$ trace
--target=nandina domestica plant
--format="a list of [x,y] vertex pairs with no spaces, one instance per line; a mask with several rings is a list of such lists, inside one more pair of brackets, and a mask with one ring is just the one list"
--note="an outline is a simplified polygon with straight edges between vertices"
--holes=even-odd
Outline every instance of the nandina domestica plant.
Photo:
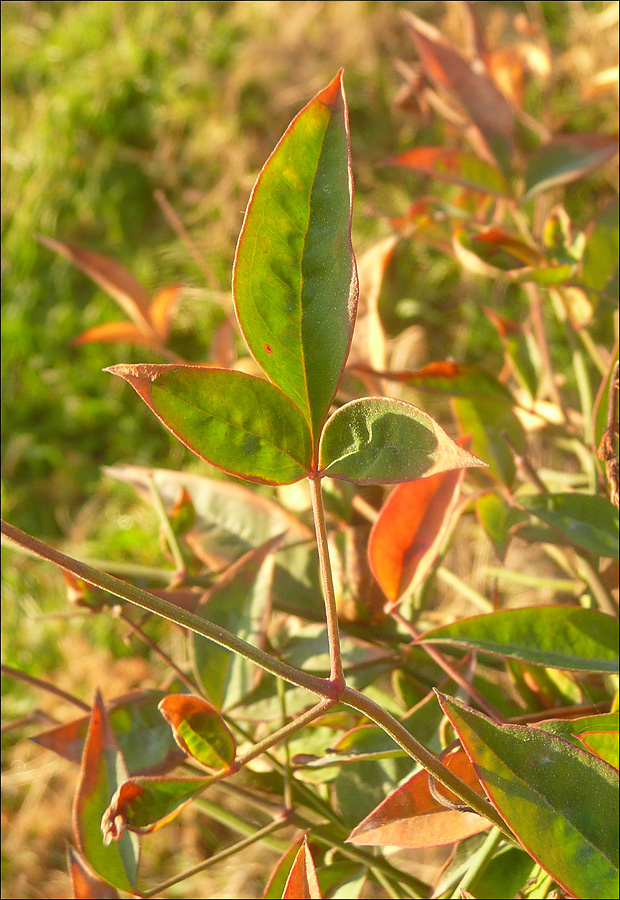
[[[464,468],[485,465],[467,449],[467,439],[452,440],[430,416],[404,401],[377,395],[344,400],[338,391],[353,337],[358,291],[356,265],[351,242],[352,184],[347,111],[341,72],[295,118],[260,173],[249,202],[234,264],[233,293],[238,323],[251,354],[268,379],[229,369],[175,364],[114,365],[109,371],[127,381],[169,430],[202,459],[229,474],[260,485],[309,483],[327,631],[328,675],[318,675],[302,664],[310,648],[268,652],[257,637],[266,631],[271,587],[301,563],[281,556],[288,530],[296,531],[289,555],[308,537],[302,523],[282,520],[199,595],[192,592],[192,574],[165,510],[162,515],[177,568],[176,590],[187,587],[186,605],[127,584],[64,555],[4,524],[5,536],[60,566],[72,577],[188,629],[193,657],[192,678],[180,669],[178,690],[129,698],[108,709],[98,697],[80,735],[81,775],[74,810],[74,833],[82,858],[72,850],[70,865],[75,882],[95,876],[118,890],[151,897],[173,882],[146,889],[138,880],[139,838],[167,824],[190,803],[203,803],[211,786],[233,784],[263,754],[282,778],[281,804],[271,822],[251,834],[255,842],[290,824],[308,834],[302,845],[296,839],[275,871],[265,896],[316,896],[361,878],[376,882],[392,896],[425,897],[429,886],[360,846],[434,846],[481,838],[475,849],[485,864],[503,852],[529,862],[528,876],[541,868],[573,896],[614,896],[614,851],[606,821],[613,804],[616,774],[600,752],[585,750],[613,731],[613,715],[593,715],[578,725],[507,723],[486,695],[435,649],[435,643],[510,657],[532,664],[610,674],[618,662],[609,640],[613,619],[596,609],[550,607],[492,612],[427,632],[420,643],[456,686],[466,691],[476,710],[447,693],[425,697],[399,717],[363,690],[373,682],[372,668],[394,662],[373,652],[374,641],[397,647],[413,627],[395,610],[430,570],[453,523]],[[356,621],[367,650],[347,645],[341,633],[324,501],[324,484],[398,485],[377,517],[369,543],[369,561],[384,598]],[[348,814],[340,820],[306,781],[292,779],[290,754],[272,755],[306,729],[333,728],[337,715],[348,724],[342,736],[315,756],[311,745],[293,760],[302,771],[367,764],[382,793],[382,802],[363,803],[346,845]],[[282,725],[266,734],[247,729],[252,706],[275,696],[271,675],[295,688],[281,693]],[[137,721],[156,712],[162,749],[158,758],[136,758]],[[431,753],[417,737],[423,722],[436,728],[444,717],[463,746]],[[344,866],[330,883],[330,864],[316,872],[308,841],[335,847]],[[156,504],[162,505],[156,472],[145,476]],[[69,736],[47,733],[48,746],[66,748]],[[197,505],[196,494],[185,488],[179,506]],[[182,760],[192,778],[167,775]],[[354,783],[341,785],[341,808]],[[588,797],[597,797],[597,806],[582,814]],[[383,800],[386,776],[395,790]],[[289,596],[293,611],[305,601]],[[469,878],[479,863],[471,856]],[[394,622],[401,631],[392,645]],[[266,500],[264,514],[276,513]]]

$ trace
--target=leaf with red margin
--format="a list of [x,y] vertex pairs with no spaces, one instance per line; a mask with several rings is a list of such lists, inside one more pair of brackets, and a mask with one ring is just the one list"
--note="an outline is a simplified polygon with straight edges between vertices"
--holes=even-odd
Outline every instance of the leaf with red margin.
[[352,183],[348,118],[341,72],[295,117],[261,171],[250,198],[236,252],[233,276],[233,296],[240,326],[249,349],[268,377],[302,410],[310,429],[315,447],[345,365],[354,326],[358,291],[356,269],[351,241]]
[[617,831],[609,823],[618,821],[618,772],[600,759],[559,737],[532,727],[517,725],[499,725],[454,699],[438,693],[440,703],[453,725],[489,797],[513,832],[532,857],[571,895],[577,897],[618,898],[618,850]]
[[[181,763],[186,756],[175,743],[167,725],[161,719],[157,704],[167,695],[161,691],[137,691],[114,699],[108,704],[107,715],[122,753],[129,775],[148,775],[163,774]],[[55,753],[75,764],[80,762],[90,719],[86,716],[53,728],[30,739]]]
[[480,460],[458,446],[434,420],[421,410],[402,401],[383,397],[368,397],[351,401],[338,409],[327,422],[321,437],[319,452],[321,474],[334,478],[364,484],[387,484],[413,480],[453,469],[484,465]]
[[117,789],[120,781],[126,780],[127,774],[123,759],[109,724],[101,696],[97,693],[92,711],[89,729],[84,748],[80,777],[73,809],[73,830],[79,848],[92,870],[104,880],[118,889],[133,894],[136,888],[139,853],[139,844],[133,836],[125,835],[112,846],[104,844],[101,829],[101,822],[111,797]]
[[204,766],[216,770],[229,769],[236,756],[236,743],[233,736],[215,707],[200,697],[186,694],[172,694],[164,698],[159,705],[160,711],[172,729],[175,739],[181,748]]
[[384,161],[385,166],[394,166],[414,170],[448,183],[460,185],[468,189],[499,196],[510,196],[509,184],[498,169],[471,153],[448,147],[417,147]]
[[509,172],[513,143],[515,122],[513,113],[509,103],[486,73],[475,71],[468,61],[450,45],[435,27],[406,11],[403,16],[412,36],[421,59],[422,65],[429,78],[441,87],[450,91],[458,100],[484,139],[490,151],[504,172]]
[[171,432],[199,457],[229,473],[256,483],[273,484],[289,484],[309,475],[312,457],[310,432],[301,410],[273,384],[241,372],[200,366],[146,365],[117,365],[105,370],[125,379]]
[[286,850],[286,851],[280,858],[272,871],[263,895],[263,900],[280,900],[291,868],[303,839],[299,839]]
[[[441,473],[413,482],[397,485],[389,496],[372,528],[368,544],[368,554],[371,570],[388,599],[387,610],[393,609],[404,596],[416,590],[427,576],[436,559],[453,516],[466,471],[462,469]],[[469,437],[457,439],[457,444],[467,450],[470,442]]]
[[160,829],[171,821],[190,803],[213,783],[214,777],[196,779],[137,778],[124,782],[113,795],[101,821],[101,827],[107,844],[120,840],[126,831],[138,834],[148,834]]
[[67,851],[67,859],[68,871],[71,881],[74,900],[116,900],[119,896],[117,891],[107,883],[94,876],[80,855],[68,844]]
[[38,241],[74,264],[115,300],[120,307],[130,318],[141,332],[154,336],[150,315],[148,294],[143,287],[126,268],[110,257],[41,235],[37,235]]
[[[449,809],[439,803],[430,793],[428,773],[424,770],[415,774],[393,792],[354,829],[347,840],[357,845],[372,846],[395,846],[413,849],[435,847],[458,842],[488,829],[492,823],[476,814]],[[484,797],[479,780],[469,759],[463,750],[459,749],[442,759],[442,763],[451,771]],[[438,789],[442,796],[456,803],[462,802],[439,784]]]
[[578,735],[579,739],[588,750],[596,755],[615,768],[619,768],[619,731],[588,731]]
[[303,843],[298,852],[293,864],[282,895],[282,900],[321,900],[322,896],[319,886],[314,863],[307,844],[307,838],[304,837]]

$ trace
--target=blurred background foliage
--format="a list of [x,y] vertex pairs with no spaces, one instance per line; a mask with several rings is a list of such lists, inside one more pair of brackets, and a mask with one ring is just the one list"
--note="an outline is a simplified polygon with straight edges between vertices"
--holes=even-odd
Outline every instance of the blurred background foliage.
[[[82,554],[161,565],[156,518],[127,487],[101,478],[100,466],[127,463],[205,471],[205,467],[167,433],[120,381],[102,373],[103,367],[122,362],[163,362],[156,353],[125,345],[71,345],[85,329],[119,318],[114,302],[82,273],[35,240],[37,232],[115,257],[144,284],[150,295],[176,282],[184,287],[169,346],[190,361],[209,361],[214,334],[230,309],[230,276],[234,251],[247,200],[258,171],[295,112],[343,67],[350,111],[355,188],[354,247],[358,254],[392,232],[390,218],[405,215],[413,199],[427,190],[424,176],[380,167],[382,160],[415,146],[445,142],[446,131],[435,119],[418,116],[403,93],[398,61],[415,66],[418,57],[399,15],[403,8],[435,24],[458,43],[461,25],[456,4],[435,2],[297,2],[219,2],[96,0],[45,2],[2,1],[2,376],[3,380],[2,477],[3,515],[20,528]],[[5,576],[4,661],[89,698],[98,684],[111,693],[149,684],[150,668],[138,647],[124,643],[108,616],[90,620],[53,618],[67,606],[61,582],[52,568],[25,559]],[[454,261],[432,248],[407,241],[399,246],[385,278],[382,300],[383,323],[392,336],[409,331],[404,368],[451,356],[499,372],[503,358],[493,329],[480,304],[492,302],[501,315],[514,315],[516,289],[495,294],[491,282],[464,278]],[[579,88],[591,75],[617,63],[617,2],[488,2],[475,4],[489,36],[500,38],[521,12],[542,23],[553,52],[553,69],[546,80],[533,78],[526,87],[526,108],[555,130],[609,132],[616,128],[617,100],[612,91],[585,103]],[[65,896],[64,845],[41,799],[44,786],[61,778],[57,759],[45,770],[28,768],[36,753],[32,748],[7,762],[18,770],[7,800],[8,816],[21,810],[5,843],[4,860],[31,834],[30,860],[8,864],[6,896],[42,896],[33,885],[45,878],[44,896]],[[613,193],[607,170],[568,187],[563,195],[570,217],[582,228]],[[220,839],[193,828],[190,816],[184,826],[173,826],[152,852],[194,858],[193,849]],[[171,227],[154,195],[161,190],[190,233],[203,261],[200,267]],[[32,706],[32,691],[3,677],[6,717],[24,715]],[[559,341],[553,349],[568,378],[569,349]],[[184,867],[177,857],[171,871]]]

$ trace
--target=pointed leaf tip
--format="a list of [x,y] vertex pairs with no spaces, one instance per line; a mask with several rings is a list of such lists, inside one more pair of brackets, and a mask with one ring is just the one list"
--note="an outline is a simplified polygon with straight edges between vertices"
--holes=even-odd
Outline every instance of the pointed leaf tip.
[[334,108],[342,106],[344,102],[343,81],[344,68],[341,68],[329,84],[317,94],[315,99],[321,102],[326,106]]

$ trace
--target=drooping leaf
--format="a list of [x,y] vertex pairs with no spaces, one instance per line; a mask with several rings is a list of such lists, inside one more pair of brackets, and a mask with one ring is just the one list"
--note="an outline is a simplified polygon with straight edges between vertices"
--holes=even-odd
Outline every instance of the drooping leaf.
[[[415,849],[439,846],[458,842],[470,836],[486,830],[491,826],[489,821],[477,815],[447,808],[439,803],[430,793],[428,774],[423,770],[414,775],[394,791],[353,830],[348,839],[351,843],[368,846],[395,846]],[[442,759],[443,765],[483,796],[480,781],[464,751],[459,750]],[[455,803],[461,802],[445,788],[438,784],[440,794]]]
[[257,483],[284,484],[299,480],[308,473],[311,463],[310,433],[300,409],[272,384],[241,372],[196,366],[161,365],[117,365],[106,370],[125,379],[171,432],[195,453],[208,462],[232,474]]
[[[183,761],[185,755],[175,743],[169,728],[162,719],[157,706],[166,694],[161,691],[138,691],[116,698],[110,703],[107,710],[108,719],[121,751],[129,775],[152,775],[165,773]],[[32,738],[33,741],[72,762],[80,763],[89,724],[90,717],[86,716],[48,730]]]
[[67,849],[67,856],[68,870],[71,881],[73,896],[76,900],[117,900],[119,895],[115,888],[100,879],[93,874],[79,853],[69,845]]
[[297,854],[294,861],[282,895],[282,900],[321,900],[322,895],[319,886],[314,863],[307,844],[307,838],[304,837],[304,841]]
[[174,738],[182,749],[206,767],[217,770],[230,768],[236,754],[236,741],[221,716],[211,704],[199,697],[186,694],[170,694],[159,703],[160,711],[173,730]]
[[124,839],[125,831],[137,834],[147,834],[157,830],[166,825],[213,782],[213,777],[197,779],[138,778],[126,781],[119,787],[110,800],[109,806],[103,815],[101,827],[108,844]]
[[577,897],[615,898],[618,891],[618,840],[611,823],[618,818],[618,773],[603,761],[556,736],[527,726],[499,725],[451,698],[439,694],[441,704],[456,730],[489,797],[516,836],[528,851],[565,890]]
[[[269,610],[274,564],[273,554],[281,542],[281,538],[276,536],[256,550],[250,551],[228,570],[223,577],[210,590],[195,610],[198,615],[203,615],[212,622],[236,634],[244,640],[254,644],[261,644]],[[259,670],[244,658],[216,646],[192,633],[192,653],[195,670],[209,698],[218,709],[225,709],[233,706],[244,698],[256,686]]]
[[389,159],[383,165],[396,166],[417,171],[451,184],[457,184],[469,189],[500,196],[510,196],[510,188],[508,182],[499,170],[475,155],[452,147],[417,147]]
[[555,494],[541,494],[519,497],[519,505],[558,531],[572,542],[594,553],[607,557],[618,558],[619,517],[617,508],[605,498],[588,494],[574,493],[559,493]]
[[[393,608],[404,595],[411,593],[423,582],[436,560],[456,506],[466,470],[462,469],[441,473],[413,482],[397,485],[389,496],[373,526],[368,544],[368,555],[372,571],[388,600],[388,609]],[[461,439],[457,443],[466,450],[470,440]]]
[[236,253],[233,277],[233,293],[238,320],[249,349],[270,379],[304,412],[315,444],[344,367],[352,335],[357,299],[357,279],[351,241],[352,185],[347,111],[341,72],[294,119],[260,173],[249,202]]
[[320,465],[322,473],[333,478],[367,484],[409,481],[452,469],[481,465],[480,461],[454,443],[432,418],[417,408],[401,401],[379,397],[354,400],[341,407],[328,421],[323,432],[320,445]]
[[472,435],[471,451],[488,465],[490,474],[508,486],[512,483],[516,470],[512,452],[506,440],[506,435],[510,438],[517,452],[523,452],[525,444],[525,436],[523,428],[510,405],[481,397],[458,397],[452,399],[452,406],[462,432]]
[[557,135],[552,141],[538,149],[530,158],[526,174],[524,203],[538,193],[554,187],[572,182],[590,173],[613,158],[618,152],[618,137],[596,133],[588,134]]
[[73,809],[73,830],[79,848],[91,869],[105,881],[122,891],[133,893],[136,887],[139,852],[139,846],[134,836],[126,835],[113,845],[104,844],[101,828],[101,821],[112,796],[117,789],[120,781],[126,780],[127,772],[119,749],[109,724],[101,696],[97,694],[92,711],[90,724],[84,748],[79,782]]
[[478,71],[450,44],[435,27],[408,12],[404,16],[419,54],[424,69],[429,78],[441,87],[449,90],[458,100],[482,136],[492,154],[504,172],[509,172],[514,133],[514,116],[510,105],[489,76],[483,71]]
[[439,643],[521,660],[536,665],[573,671],[618,672],[618,621],[596,610],[557,605],[505,610],[465,619],[429,631],[420,637],[421,642]]

